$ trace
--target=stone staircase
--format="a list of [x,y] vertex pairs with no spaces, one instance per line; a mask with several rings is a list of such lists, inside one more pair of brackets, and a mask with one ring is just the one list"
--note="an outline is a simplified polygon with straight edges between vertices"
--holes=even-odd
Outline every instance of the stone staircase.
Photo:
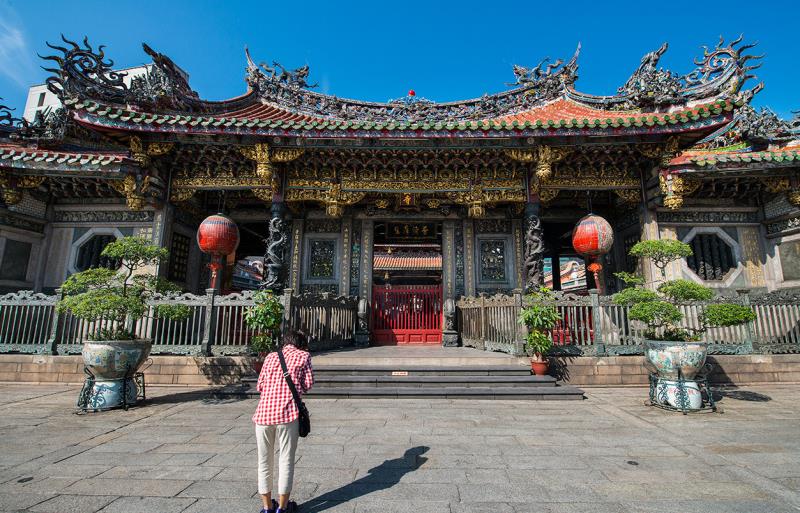
[[[306,397],[313,398],[420,398],[487,399],[562,400],[578,400],[583,398],[583,391],[577,387],[560,384],[552,376],[532,376],[525,359],[473,350],[474,352],[441,351],[422,352],[404,348],[395,348],[393,352],[380,351],[378,347],[360,351],[327,353],[313,357],[316,384]],[[239,385],[227,387],[220,392],[225,395],[258,396],[255,389],[256,377],[243,379]]]

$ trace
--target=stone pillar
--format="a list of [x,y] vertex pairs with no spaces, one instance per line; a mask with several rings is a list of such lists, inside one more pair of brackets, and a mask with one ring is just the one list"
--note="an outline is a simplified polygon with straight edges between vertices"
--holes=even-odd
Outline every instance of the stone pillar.
[[537,199],[527,203],[525,209],[525,233],[524,256],[525,281],[524,286],[525,292],[527,293],[540,287],[544,284],[544,256],[545,248],[544,237],[541,220],[539,216],[540,212],[540,203]]
[[265,265],[264,274],[264,280],[261,285],[261,289],[270,289],[277,293],[281,292],[285,286],[287,270],[286,250],[288,241],[288,231],[287,224],[283,217],[284,215],[284,204],[281,202],[276,202],[272,204],[271,213],[271,218],[269,222],[269,234],[267,239],[265,239],[266,249],[264,260]]
[[292,237],[291,260],[289,279],[289,287],[299,293],[301,285],[302,249],[303,247],[304,219],[294,219],[292,223]]
[[[641,241],[650,240],[656,240],[660,239],[660,235],[655,210],[648,208],[643,204],[640,208],[641,236]],[[653,284],[657,281],[661,282],[663,279],[659,270],[649,259],[640,259],[639,265],[646,283]]]
[[339,291],[339,295],[348,295],[350,286],[351,248],[352,218],[346,217],[342,219],[341,228],[341,243],[342,247],[341,256],[341,268]]
[[456,313],[455,300],[455,253],[454,249],[455,239],[455,221],[449,220],[443,221],[442,238],[442,260],[443,302],[442,306],[444,319],[442,345],[445,346],[458,346],[458,334],[455,327],[455,317]]
[[454,250],[455,228],[453,220],[445,220],[443,223],[442,236],[442,271],[443,293],[444,299],[450,298],[454,298],[455,292]]
[[475,251],[474,246],[475,242],[474,231],[474,221],[471,219],[465,219],[463,228],[464,244],[465,287],[465,296],[470,297],[474,297],[476,293],[475,256]]
[[361,253],[360,285],[359,292],[360,298],[366,300],[369,305],[371,302],[372,286],[373,262],[374,222],[370,219],[363,221],[362,228]]
[[512,228],[514,252],[515,284],[513,289],[521,289],[525,283],[524,254],[523,246],[524,240],[522,225],[523,223],[521,219],[514,219],[512,222]]

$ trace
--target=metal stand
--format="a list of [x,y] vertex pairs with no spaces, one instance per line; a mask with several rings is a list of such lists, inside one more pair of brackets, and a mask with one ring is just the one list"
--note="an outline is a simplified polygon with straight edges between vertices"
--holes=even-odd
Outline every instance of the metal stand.
[[[722,410],[716,405],[713,394],[708,385],[707,373],[710,371],[710,367],[707,363],[702,373],[700,373],[692,380],[685,380],[679,371],[677,380],[669,380],[675,383],[675,401],[678,406],[673,406],[668,403],[667,389],[666,385],[659,388],[659,379],[656,373],[649,374],[649,405],[661,408],[670,411],[677,411],[684,414],[708,411],[722,413]],[[690,403],[687,383],[696,383],[701,395],[702,400],[702,404],[700,408],[691,408]]]
[[79,395],[77,405],[79,411],[75,413],[84,414],[90,412],[95,412],[108,410],[117,408],[121,408],[126,411],[131,405],[128,401],[128,382],[132,379],[136,385],[137,389],[136,402],[132,405],[139,404],[146,400],[146,387],[144,373],[140,372],[130,373],[130,364],[126,364],[126,376],[117,380],[108,380],[111,381],[122,381],[122,405],[111,408],[92,408],[89,404],[93,389],[97,380],[95,376],[88,368],[84,367],[84,372],[87,376]]

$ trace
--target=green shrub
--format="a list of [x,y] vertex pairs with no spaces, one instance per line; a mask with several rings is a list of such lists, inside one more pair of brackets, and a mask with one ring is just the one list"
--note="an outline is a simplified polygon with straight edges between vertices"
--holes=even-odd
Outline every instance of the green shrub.
[[528,329],[525,348],[528,355],[543,358],[550,350],[553,344],[549,333],[555,326],[561,318],[555,305],[553,293],[544,286],[537,291],[528,294],[525,299],[525,305],[519,315],[518,322],[525,325]]
[[756,314],[751,308],[743,305],[722,303],[720,304],[712,304],[705,306],[704,310],[701,316],[701,322],[710,327],[727,327],[741,324],[755,320]]
[[659,240],[650,240],[637,242],[629,251],[629,255],[641,258],[648,258],[652,261],[654,265],[660,269],[662,276],[664,276],[666,267],[670,262],[693,255],[691,247],[687,244],[677,240],[667,239],[661,239]]
[[[121,261],[121,269],[93,268],[77,273],[67,278],[61,288],[64,296],[56,306],[58,313],[70,313],[78,318],[89,321],[110,320],[111,326],[97,329],[88,335],[91,340],[131,340],[136,338],[134,328],[137,321],[146,317],[149,311],[147,301],[153,294],[180,291],[180,287],[150,273],[142,272],[143,268],[165,261],[169,254],[166,249],[152,244],[146,239],[137,237],[124,237],[107,245],[102,252],[102,256]],[[190,307],[183,305],[158,305],[154,310],[157,318],[172,320],[184,320],[190,315]]]
[[679,279],[662,283],[658,288],[659,292],[671,300],[680,302],[687,301],[707,301],[713,299],[714,295],[713,290],[709,288],[692,281],[683,279]]
[[250,346],[255,353],[269,352],[275,349],[277,344],[276,339],[283,317],[284,308],[280,298],[268,290],[262,290],[255,293],[253,297],[254,301],[254,306],[247,308],[244,314],[245,321],[249,327],[255,329],[258,333],[252,337]]

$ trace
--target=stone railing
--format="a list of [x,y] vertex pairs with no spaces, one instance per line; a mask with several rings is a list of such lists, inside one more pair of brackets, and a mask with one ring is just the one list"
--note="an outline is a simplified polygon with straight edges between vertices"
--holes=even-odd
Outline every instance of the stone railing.
[[[586,296],[556,292],[554,303],[562,319],[551,332],[555,353],[567,354],[598,355],[640,354],[642,350],[643,329],[628,320],[628,308],[614,304],[609,296],[601,296],[593,289]],[[755,321],[742,326],[708,329],[702,340],[711,344],[709,351],[713,354],[780,353],[800,353],[800,294],[787,292],[752,295],[742,290],[737,297],[721,296],[714,301],[735,302],[751,306],[758,316]],[[522,354],[527,329],[516,321],[527,299],[518,290],[511,295],[467,297],[458,300],[458,327],[463,345],[515,354]],[[697,328],[705,303],[688,303],[678,305],[684,316],[683,326]]]
[[[228,355],[248,353],[250,340],[256,333],[244,323],[244,311],[253,304],[252,291],[218,296],[213,288],[204,295],[187,294],[158,296],[149,301],[150,313],[136,325],[137,336],[153,340],[152,354]],[[0,296],[0,352],[14,352],[60,354],[75,354],[80,352],[83,343],[97,328],[113,326],[113,321],[108,320],[92,322],[81,320],[67,314],[57,314],[54,308],[60,296],[21,291]],[[294,295],[292,289],[286,289],[281,297],[285,308],[284,329],[296,330],[301,329],[309,335],[312,349],[322,349],[352,343],[356,326],[357,298],[344,296],[336,297],[327,293]],[[155,307],[160,304],[179,304],[189,308],[189,317],[181,322],[157,318]]]

